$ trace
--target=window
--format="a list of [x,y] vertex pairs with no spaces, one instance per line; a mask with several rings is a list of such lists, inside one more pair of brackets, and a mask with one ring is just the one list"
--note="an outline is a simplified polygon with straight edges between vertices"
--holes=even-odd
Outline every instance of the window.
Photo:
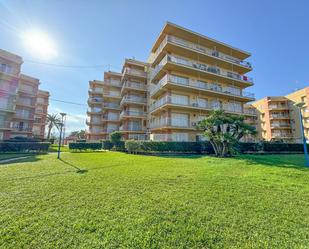
[[198,107],[202,107],[207,108],[208,106],[208,100],[203,98],[199,98],[197,99]]
[[187,105],[188,105],[189,101],[189,100],[188,96],[182,95],[172,94],[172,103],[176,104]]
[[11,74],[13,71],[13,69],[11,65],[6,64],[2,63],[4,64],[1,64],[0,70],[5,73]]
[[172,133],[172,140],[175,141],[188,141],[188,133]]
[[172,113],[171,116],[171,124],[172,126],[183,127],[188,127],[189,121],[189,115],[187,114],[176,113]]
[[176,75],[171,75],[170,78],[171,81],[179,84],[188,85],[189,83],[189,79],[185,77],[175,76]]

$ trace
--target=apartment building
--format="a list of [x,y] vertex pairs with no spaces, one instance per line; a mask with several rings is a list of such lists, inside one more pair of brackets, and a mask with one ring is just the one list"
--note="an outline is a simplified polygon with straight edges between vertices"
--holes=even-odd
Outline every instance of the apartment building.
[[257,101],[252,104],[256,109],[258,113],[258,125],[257,129],[260,139],[268,141],[281,140],[295,140],[295,113],[292,109],[292,104],[289,99],[283,96],[277,96],[275,97],[266,97]]
[[89,88],[88,95],[89,93],[88,105],[89,107],[87,113],[88,117],[86,123],[88,125],[89,129],[87,133],[87,138],[91,140],[107,139],[109,134],[115,130],[119,130],[120,122],[120,113],[121,89],[122,85],[121,82],[122,74],[115,72],[108,71],[104,73],[104,81],[94,80],[89,82]]
[[303,104],[300,109],[302,116],[303,125],[305,137],[309,140],[309,87],[305,87],[305,88],[295,91],[285,96],[290,101],[291,105],[291,109],[294,113],[295,127],[294,135],[296,139],[300,140],[302,136],[300,126],[300,121],[299,108],[295,105],[301,103]]
[[0,49],[0,140],[6,139],[10,138],[10,133],[12,129],[10,122],[15,111],[15,101],[17,94],[17,90],[18,88],[21,65],[23,61],[21,57],[16,55]]
[[155,140],[192,141],[202,139],[201,134],[196,128],[197,122],[206,117],[211,110],[222,109],[231,114],[247,114],[244,108],[244,104],[250,101],[254,100],[254,95],[243,90],[253,85],[253,80],[245,74],[252,70],[251,64],[245,60],[250,56],[250,53],[244,51],[173,24],[167,23],[152,47],[148,62],[151,66],[150,67],[149,85],[150,93],[149,103],[150,107],[149,112],[151,139]]
[[121,125],[119,129],[123,134],[124,139],[146,140],[147,138],[147,95],[147,65],[146,63],[131,59],[126,59],[122,71],[122,77],[121,81],[122,85],[121,92],[121,96],[122,98],[120,104],[121,110],[120,117],[121,121]]
[[[302,136],[300,126],[300,110],[302,114],[302,120],[304,128],[304,132],[307,139],[309,139],[309,111],[308,107],[309,99],[309,86],[304,88],[296,91],[284,96],[266,97],[262,99],[256,101],[251,105],[257,110],[258,124],[257,128],[258,134],[258,138],[269,141],[273,141],[280,140],[294,142],[301,142]],[[301,103],[302,105],[300,108],[296,105]]]
[[39,80],[35,78],[22,74],[20,76],[18,89],[16,101],[15,112],[12,118],[11,123],[12,130],[11,131],[11,136],[17,136],[32,137],[32,132],[34,120],[34,116],[37,96],[39,83]]
[[[191,31],[171,23],[167,22],[153,46],[147,63],[129,59],[125,60],[121,75],[120,125],[119,129],[124,135],[124,139],[146,139],[166,141],[194,141],[203,139],[200,132],[196,128],[198,121],[206,117],[211,110],[222,109],[231,114],[243,114],[247,117],[256,117],[256,113],[249,108],[243,108],[246,103],[254,100],[254,95],[244,90],[253,85],[252,79],[245,74],[252,70],[251,64],[245,60],[250,57],[250,53],[233,47],[200,34]],[[88,118],[87,123],[89,127],[88,138],[104,138],[103,134],[99,135],[103,126],[96,123],[96,131],[92,130],[95,125],[91,118],[93,112],[88,112]],[[90,92],[94,86],[94,82],[90,82]],[[103,96],[98,102],[105,101]],[[94,106],[88,102],[90,109]],[[104,135],[110,134],[106,129]]]
[[0,140],[7,139],[18,136],[29,137],[33,137],[33,132],[34,116],[38,92],[39,80],[21,73],[21,66],[23,62],[22,57],[0,49]]
[[34,117],[33,130],[32,128],[33,136],[35,137],[43,139],[45,134],[45,129],[47,121],[47,117],[49,101],[49,92],[47,91],[38,90],[35,108]]

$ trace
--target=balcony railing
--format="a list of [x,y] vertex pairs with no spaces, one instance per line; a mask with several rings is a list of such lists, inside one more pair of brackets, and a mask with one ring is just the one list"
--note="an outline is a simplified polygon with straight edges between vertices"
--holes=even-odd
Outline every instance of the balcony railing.
[[127,87],[130,88],[141,89],[146,90],[146,85],[141,83],[135,82],[126,81],[123,85],[123,88]]
[[109,102],[104,102],[103,105],[104,108],[112,108],[119,109],[120,107],[121,106],[117,103]]
[[0,110],[10,111],[14,111],[15,109],[15,104],[10,102],[6,104],[0,104]]
[[271,133],[272,137],[275,138],[292,138],[292,134],[290,133]]
[[94,103],[98,103],[99,104],[103,102],[103,98],[90,98],[89,97],[88,102]]
[[147,140],[147,135],[145,134],[129,134],[128,139],[131,140]]
[[177,99],[178,98],[174,98],[171,96],[165,96],[157,101],[157,102],[150,107],[150,111],[153,111],[158,108],[166,104],[172,104],[187,107],[199,108],[211,110],[217,110],[221,109],[229,112],[238,113],[244,113],[241,107],[237,105],[229,104],[222,104],[218,102],[209,102],[211,103],[205,102],[189,102],[191,101],[186,102],[182,102]]
[[147,77],[147,73],[141,70],[136,69],[132,68],[125,68],[124,74],[137,75],[135,76]]
[[162,119],[157,119],[153,121],[150,125],[150,128],[170,127],[189,128],[194,128],[197,126],[197,122],[190,122],[190,120],[189,119],[179,118],[160,118]]
[[153,95],[161,88],[169,82],[180,85],[193,87],[198,88],[204,90],[210,91],[227,94],[235,96],[247,97],[248,98],[254,99],[254,94],[249,92],[241,91],[240,89],[231,87],[222,87],[217,84],[213,83],[208,83],[195,80],[192,79],[179,77],[174,75],[166,74],[158,83],[155,87],[150,90],[150,94]]
[[127,125],[123,125],[119,127],[119,130],[122,131],[146,131],[146,128],[145,128],[140,125],[141,126],[136,125],[132,125],[131,124]]
[[121,104],[126,103],[124,102],[129,102],[145,104],[147,103],[147,99],[143,97],[139,97],[135,96],[125,95],[122,99],[120,103]]
[[187,48],[194,50],[200,53],[205,54],[209,56],[220,58],[220,59],[246,67],[250,69],[252,68],[251,63],[234,57],[215,50],[205,47],[195,43],[190,42],[174,36],[168,35],[167,35],[161,43],[154,55],[155,59],[157,57],[159,53],[163,50],[164,46],[169,42],[186,47]]
[[91,113],[95,113],[99,114],[102,113],[102,109],[89,108],[88,107],[87,112]]
[[102,120],[107,121],[119,121],[119,119],[120,119],[118,115],[116,116],[103,115]]
[[270,118],[289,118],[289,115],[279,114],[274,114],[270,115]]
[[291,127],[291,124],[289,123],[271,123],[270,127],[271,126],[273,128],[287,128]]
[[11,127],[11,122],[7,121],[0,121],[0,129],[10,129]]
[[25,132],[32,132],[32,127],[25,127],[18,125],[12,124],[11,127],[13,129],[16,131]]
[[122,84],[120,80],[119,81],[112,79],[108,79],[103,82],[104,84],[113,86],[120,87],[122,86]]
[[104,96],[109,97],[121,97],[121,96],[120,92],[105,91],[103,93],[103,98]]
[[90,88],[89,91],[90,93],[97,94],[102,94],[103,92],[103,88]]
[[286,105],[269,105],[269,109],[288,109],[288,106]]
[[145,117],[146,115],[146,113],[142,111],[136,111],[124,110],[120,113],[120,117],[127,116],[141,117]]
[[253,79],[245,75],[241,75],[235,72],[228,71],[217,67],[187,59],[182,58],[177,56],[167,55],[166,55],[151,73],[151,79],[153,79],[161,69],[168,61],[176,64],[192,68],[196,70],[204,71],[208,73],[217,75],[237,80],[250,83],[253,83]]

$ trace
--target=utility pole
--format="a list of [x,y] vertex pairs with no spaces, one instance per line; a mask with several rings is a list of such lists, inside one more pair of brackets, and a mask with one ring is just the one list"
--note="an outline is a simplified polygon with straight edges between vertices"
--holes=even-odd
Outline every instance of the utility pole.
[[307,147],[306,136],[305,138],[303,123],[302,113],[301,108],[306,104],[303,102],[301,102],[294,105],[298,108],[299,111],[300,123],[301,136],[304,148],[305,162],[305,166],[309,167],[309,161]]
[[66,115],[66,113],[60,113],[62,120],[61,118],[60,131],[59,139],[58,148],[58,154],[57,158],[60,159],[60,151],[61,143],[62,135],[62,131],[64,124],[64,118]]

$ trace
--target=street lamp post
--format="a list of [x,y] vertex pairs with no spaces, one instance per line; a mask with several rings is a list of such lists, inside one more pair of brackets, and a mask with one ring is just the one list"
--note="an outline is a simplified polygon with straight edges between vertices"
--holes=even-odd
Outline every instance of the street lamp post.
[[304,149],[305,161],[305,166],[309,167],[309,161],[307,147],[306,136],[305,138],[304,130],[302,114],[301,109],[305,104],[304,102],[299,102],[301,103],[297,103],[296,106],[298,107],[300,120],[301,137],[303,142]]
[[61,143],[62,135],[62,131],[64,123],[64,118],[66,115],[66,113],[60,113],[62,120],[61,118],[60,131],[59,139],[58,148],[58,154],[57,158],[60,159],[60,151]]

